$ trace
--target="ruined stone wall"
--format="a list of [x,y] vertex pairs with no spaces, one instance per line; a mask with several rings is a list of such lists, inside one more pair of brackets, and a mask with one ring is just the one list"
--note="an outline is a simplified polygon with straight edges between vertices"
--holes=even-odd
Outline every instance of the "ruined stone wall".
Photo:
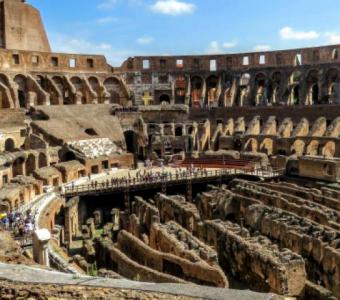
[[131,259],[117,248],[116,248],[111,240],[103,240],[96,240],[95,243],[96,253],[98,266],[113,270],[117,272],[123,276],[130,279],[139,280],[149,282],[158,282],[160,283],[165,282],[182,283],[186,282],[177,277],[162,273],[145,266],[139,264]]
[[199,284],[212,285],[222,287],[226,287],[228,284],[223,272],[205,263],[201,260],[194,262],[187,260],[175,255],[158,251],[151,248],[136,238],[132,235],[125,231],[121,231],[118,235],[118,248],[129,257],[140,264],[161,272],[183,279],[186,281],[194,282]]
[[237,225],[216,220],[217,221],[205,221],[203,229],[203,236],[206,237],[206,242],[217,250],[222,265],[230,272],[239,276],[245,280],[254,288],[268,290],[282,294],[293,296],[300,295],[305,285],[305,266],[302,257],[288,250],[284,250],[280,251],[276,245],[272,244],[270,240],[260,236],[251,237],[246,230]]
[[246,224],[261,232],[263,234],[271,238],[280,242],[283,247],[290,249],[306,258],[306,268],[309,278],[314,281],[320,281],[327,288],[333,292],[336,296],[339,295],[339,265],[338,263],[340,256],[337,246],[339,238],[339,233],[338,231],[323,227],[304,218],[302,218],[292,213],[289,213],[276,208],[271,208],[267,206],[255,205],[249,207],[245,215]]

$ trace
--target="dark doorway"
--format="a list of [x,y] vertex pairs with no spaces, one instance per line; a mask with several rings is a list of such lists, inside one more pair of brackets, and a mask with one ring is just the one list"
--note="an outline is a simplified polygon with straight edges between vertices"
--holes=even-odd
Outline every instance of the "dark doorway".
[[20,90],[19,89],[18,94],[20,108],[26,108],[26,96],[24,91]]
[[136,132],[131,131],[128,131],[124,132],[124,134],[127,148],[127,152],[132,153],[136,153],[137,147],[137,137],[135,133]]
[[300,103],[300,87],[301,86],[297,85],[293,88],[293,101],[294,105],[299,105]]
[[159,103],[161,104],[166,102],[166,103],[170,104],[170,99],[169,95],[165,94],[162,94],[159,99]]
[[13,139],[7,139],[5,142],[5,151],[12,152],[13,152],[15,148],[15,144]]
[[312,104],[318,104],[319,100],[319,88],[317,84],[315,84],[314,86],[313,84],[312,91]]

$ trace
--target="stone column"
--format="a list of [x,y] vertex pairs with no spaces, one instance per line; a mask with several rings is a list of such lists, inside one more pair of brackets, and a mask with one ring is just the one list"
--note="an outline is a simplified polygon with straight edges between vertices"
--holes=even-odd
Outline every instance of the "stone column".
[[191,95],[191,78],[190,76],[186,76],[187,78],[187,86],[185,98],[185,103],[186,105],[190,105]]
[[172,105],[175,104],[176,93],[175,92],[175,80],[177,79],[174,79],[171,83],[171,89],[172,93],[171,102]]
[[202,94],[201,107],[204,107],[206,103],[205,102],[206,98],[207,88],[206,78],[204,78],[203,81]]
[[34,261],[40,264],[48,267],[50,266],[49,262],[48,249],[48,243],[51,238],[51,236],[50,232],[46,229],[41,229],[35,231],[32,236],[33,248],[33,253]]

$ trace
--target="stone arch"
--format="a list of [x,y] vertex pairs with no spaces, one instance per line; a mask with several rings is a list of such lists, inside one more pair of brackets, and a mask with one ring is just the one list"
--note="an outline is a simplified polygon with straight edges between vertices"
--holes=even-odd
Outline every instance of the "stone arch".
[[282,73],[278,71],[276,71],[271,74],[270,78],[272,91],[271,90],[271,94],[272,95],[268,94],[268,101],[271,103],[278,103],[281,101],[280,96],[281,92],[281,88],[283,77]]
[[20,157],[18,157],[13,163],[12,170],[13,173],[13,177],[15,177],[19,175],[24,175],[24,158]]
[[292,73],[290,76],[290,83],[292,84],[296,84],[300,83],[300,82],[302,78],[302,73],[301,71],[297,71],[297,70],[293,72]]
[[305,142],[303,140],[299,139],[297,139],[297,141],[296,139],[291,147],[291,154],[296,154],[298,156],[302,156],[304,154],[305,150]]
[[46,77],[42,76],[44,75],[39,75],[39,74],[35,76],[35,79],[40,86],[44,91],[48,92],[48,83]]
[[267,98],[267,90],[266,86],[267,76],[265,73],[261,72],[260,72],[255,75],[255,105],[266,104]]
[[[81,102],[82,104],[86,104],[87,102],[85,93],[85,89],[84,80],[77,76],[73,76],[70,80],[74,87],[77,95],[81,96]],[[79,102],[80,104],[80,101]]]
[[102,97],[98,97],[101,95],[101,89],[100,82],[98,78],[94,76],[92,76],[88,78],[88,81],[93,91],[97,94],[98,98],[98,103],[102,103],[103,102]]
[[28,99],[27,92],[28,92],[27,79],[24,75],[20,74],[19,74],[14,77],[14,81],[17,85],[17,94],[19,102],[19,107],[22,108],[27,108],[28,104],[27,97]]
[[332,60],[337,60],[339,57],[338,49],[334,48],[332,51],[332,55],[331,56]]
[[136,159],[138,155],[138,136],[135,131],[131,130],[129,130],[124,132],[125,141],[126,145],[126,151],[135,155],[134,156]]
[[318,83],[319,79],[319,74],[318,70],[314,69],[311,69],[307,74],[306,80],[307,82],[307,87],[308,91],[306,99],[306,104],[310,104],[310,105],[319,103],[319,87]]
[[45,154],[41,152],[40,154],[39,152],[38,161],[38,167],[39,169],[44,167],[48,166],[47,158],[46,154]]
[[52,80],[56,86],[62,96],[64,106],[65,105],[74,104],[73,98],[72,98],[70,90],[65,81],[65,79],[60,76],[54,76],[53,75]]
[[240,80],[239,85],[238,106],[243,106],[247,104],[248,100],[249,89],[251,77],[249,73],[245,73],[241,76]]
[[274,143],[273,139],[267,138],[265,138],[260,145],[260,152],[266,153],[268,155],[273,155],[274,153]]
[[61,160],[67,162],[67,161],[71,161],[76,160],[76,156],[74,152],[73,151],[69,151],[63,152],[65,151],[59,151],[59,153],[58,153]]
[[299,105],[301,103],[300,94],[300,85],[298,84],[292,86],[291,95],[291,104],[295,105]]
[[245,151],[252,152],[257,152],[258,150],[258,141],[254,138],[250,138],[245,144],[244,149]]
[[322,155],[325,157],[329,158],[333,158],[335,154],[336,147],[335,142],[331,141],[330,141],[326,143],[322,150]]
[[162,104],[167,103],[165,104],[170,104],[170,96],[167,94],[161,94],[159,97],[159,103]]
[[203,93],[203,80],[202,78],[198,76],[195,76],[191,78],[191,105],[195,107],[200,107]]
[[246,73],[242,74],[242,75],[240,79],[240,86],[248,86],[250,84],[251,76],[249,73]]
[[108,102],[112,104],[126,105],[128,100],[128,94],[127,90],[120,80],[115,77],[110,77],[105,79],[103,84],[105,88],[109,95],[109,97]]
[[320,154],[320,144],[318,140],[312,140],[308,145],[306,151],[306,153],[307,155],[316,156]]
[[185,104],[186,92],[185,88],[186,88],[187,85],[186,78],[184,75],[178,75],[176,76],[175,89],[175,103],[178,104]]
[[180,126],[176,126],[175,131],[175,136],[179,136],[177,137],[183,136],[183,127],[181,124]]
[[211,75],[206,79],[207,89],[207,97],[208,105],[210,105],[216,102],[218,97],[218,84],[219,80],[217,76],[213,75]]
[[322,102],[329,103],[339,103],[340,95],[340,72],[338,68],[332,67],[326,71],[325,78],[325,88],[327,91],[325,98]]
[[0,108],[4,109],[9,108],[14,108],[14,105],[11,93],[10,92],[10,86],[8,77],[4,74],[0,74]]
[[5,140],[4,149],[5,151],[9,152],[13,152],[15,149],[15,142],[12,138],[8,138]]
[[36,158],[32,153],[30,154],[29,154],[27,158],[25,163],[26,175],[29,176],[36,170]]

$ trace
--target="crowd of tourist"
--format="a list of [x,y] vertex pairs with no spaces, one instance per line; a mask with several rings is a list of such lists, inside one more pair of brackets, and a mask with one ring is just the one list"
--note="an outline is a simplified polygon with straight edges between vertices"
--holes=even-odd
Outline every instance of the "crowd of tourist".
[[23,237],[32,233],[34,229],[34,219],[33,215],[30,210],[25,215],[21,213],[17,212],[5,213],[0,214],[0,218],[1,226],[3,229],[11,231],[15,237]]
[[[185,168],[177,168],[174,170],[167,169],[163,167],[159,170],[145,169],[142,170],[140,169],[136,172],[129,171],[126,176],[120,177],[112,177],[105,180],[99,182],[95,180],[91,180],[91,178],[89,175],[89,182],[87,186],[90,189],[99,189],[113,187],[117,187],[156,182],[165,181],[179,180],[191,178],[208,176],[208,171],[204,168],[199,168],[193,166]],[[72,183],[71,188],[73,190],[78,187]]]

